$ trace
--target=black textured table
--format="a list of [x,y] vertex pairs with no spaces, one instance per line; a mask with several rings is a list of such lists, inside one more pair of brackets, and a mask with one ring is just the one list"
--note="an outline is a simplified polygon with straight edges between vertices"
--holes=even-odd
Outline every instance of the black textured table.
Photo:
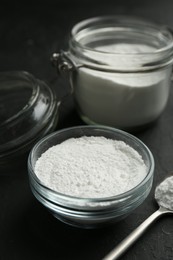
[[[142,132],[136,134],[151,150],[154,156],[156,165],[153,188],[147,200],[124,220],[107,228],[96,230],[83,230],[67,226],[57,220],[35,199],[30,190],[26,169],[21,172],[15,171],[8,175],[0,174],[0,260],[68,260],[100,260],[116,245],[158,208],[153,198],[155,187],[169,172],[173,171],[173,91],[171,91],[168,104],[163,114],[153,126]],[[52,53],[66,47],[67,36],[72,26],[77,22],[88,17],[106,14],[122,14],[133,15],[153,20],[160,23],[165,24],[173,28],[173,0],[148,0],[142,1],[138,0],[100,1],[93,0],[75,1],[53,1],[37,1],[33,4],[28,1],[12,5],[8,1],[1,5],[0,26],[0,71],[19,70],[26,70],[49,83],[55,90],[60,99],[69,92],[69,84],[60,78],[56,79],[56,73],[50,62],[50,57]],[[173,220],[171,216],[165,216],[153,225],[140,239],[121,259],[125,260],[173,260]],[[57,128],[58,129],[76,125],[84,124],[79,118],[75,110],[72,97],[67,95],[60,109],[60,117]]]

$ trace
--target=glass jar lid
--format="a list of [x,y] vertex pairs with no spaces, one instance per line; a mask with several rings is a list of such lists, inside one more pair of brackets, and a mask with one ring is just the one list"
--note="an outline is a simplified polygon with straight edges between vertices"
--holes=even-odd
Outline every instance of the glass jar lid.
[[0,165],[10,161],[9,159],[18,157],[28,151],[39,138],[54,130],[58,119],[58,103],[55,96],[50,87],[44,82],[35,78],[35,77],[27,72],[21,71],[16,71],[12,72],[1,72],[0,75]]

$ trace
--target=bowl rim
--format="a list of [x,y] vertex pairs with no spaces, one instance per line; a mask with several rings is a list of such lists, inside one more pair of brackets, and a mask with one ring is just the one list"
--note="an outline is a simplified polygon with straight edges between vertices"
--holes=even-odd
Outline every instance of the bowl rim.
[[[80,126],[75,126],[62,129],[54,132],[46,136],[38,141],[34,146],[30,152],[28,158],[28,173],[30,178],[31,176],[33,180],[43,189],[48,193],[49,193],[49,200],[52,201],[51,198],[55,198],[59,197],[60,199],[67,200],[73,203],[73,205],[76,201],[77,203],[81,202],[86,203],[95,203],[122,201],[127,197],[127,198],[135,194],[135,192],[149,180],[153,176],[155,167],[154,157],[148,147],[139,139],[133,135],[129,133],[119,129],[111,127],[99,125],[78,125]],[[142,181],[137,185],[131,189],[123,193],[116,195],[108,197],[90,198],[85,198],[77,197],[70,195],[63,194],[54,190],[51,189],[43,184],[38,177],[37,177],[33,168],[32,159],[36,150],[42,143],[59,134],[62,134],[69,131],[77,129],[82,129],[100,129],[104,131],[108,131],[120,134],[129,138],[134,142],[139,144],[143,149],[149,158],[150,166],[146,175]]]

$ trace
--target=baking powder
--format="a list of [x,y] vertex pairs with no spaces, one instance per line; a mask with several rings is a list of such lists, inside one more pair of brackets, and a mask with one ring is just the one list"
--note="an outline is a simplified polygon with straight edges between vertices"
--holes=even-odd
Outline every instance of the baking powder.
[[173,176],[166,178],[161,184],[157,186],[155,193],[155,197],[159,205],[167,209],[173,210]]
[[[110,72],[93,69],[84,66],[80,68],[75,76],[73,86],[76,101],[79,112],[83,118],[88,123],[94,123],[116,127],[124,129],[144,125],[149,123],[156,119],[161,113],[165,107],[168,99],[171,68],[165,68],[151,71],[126,73],[116,72]],[[103,62],[112,62],[115,69],[120,67],[129,68],[133,67],[137,60],[141,57],[140,62],[147,63],[146,57],[145,53],[154,53],[156,48],[143,44],[132,44],[117,44],[95,47],[95,50],[107,53],[106,61],[98,61]],[[94,52],[94,58],[99,58],[98,52]],[[111,54],[117,54],[117,58],[113,58]]]
[[44,185],[57,192],[77,197],[88,198],[102,198],[117,195],[128,191],[140,183],[145,177],[147,173],[147,169],[143,160],[138,152],[124,142],[105,138],[106,137],[88,137],[84,136],[79,138],[72,138],[50,148],[45,152],[42,155],[37,161],[35,167],[35,172],[37,176]]

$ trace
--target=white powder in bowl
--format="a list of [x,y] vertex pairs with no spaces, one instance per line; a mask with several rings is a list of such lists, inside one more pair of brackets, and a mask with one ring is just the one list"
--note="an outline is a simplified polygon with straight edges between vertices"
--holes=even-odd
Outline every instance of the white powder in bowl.
[[88,137],[84,136],[79,138],[71,138],[57,145],[50,148],[45,152],[41,156],[37,161],[35,167],[35,172],[37,176],[43,184],[51,189],[60,193],[77,197],[88,198],[100,198],[112,196],[120,194],[130,190],[140,183],[145,177],[147,173],[147,168],[141,156],[138,152],[124,142],[105,138],[106,137]]
[[157,201],[159,205],[167,209],[173,210],[173,176],[166,178],[161,184],[157,186],[155,193],[155,198]]

